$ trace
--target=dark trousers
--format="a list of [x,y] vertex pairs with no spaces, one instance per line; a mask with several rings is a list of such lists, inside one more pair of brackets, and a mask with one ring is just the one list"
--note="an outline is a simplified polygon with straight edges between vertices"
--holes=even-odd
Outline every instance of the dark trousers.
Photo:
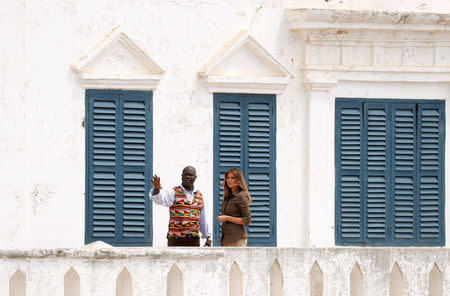
[[168,238],[168,245],[169,247],[178,246],[197,247],[201,246],[200,245],[200,238],[198,237],[194,237],[190,238]]

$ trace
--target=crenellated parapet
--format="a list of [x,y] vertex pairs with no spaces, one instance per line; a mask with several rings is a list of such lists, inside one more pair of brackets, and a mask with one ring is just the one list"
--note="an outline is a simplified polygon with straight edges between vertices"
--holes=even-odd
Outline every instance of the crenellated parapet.
[[101,248],[10,250],[0,250],[0,291],[10,291],[10,295],[84,295],[215,295],[313,295],[449,295],[450,287],[444,277],[450,268],[448,249],[441,248],[242,248],[117,248],[103,246]]

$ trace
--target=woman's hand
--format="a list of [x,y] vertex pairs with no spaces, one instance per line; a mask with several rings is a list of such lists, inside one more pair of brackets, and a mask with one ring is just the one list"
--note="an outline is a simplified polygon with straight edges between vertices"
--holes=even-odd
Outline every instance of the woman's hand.
[[236,224],[243,225],[243,219],[239,217],[234,217],[226,215],[220,215],[222,216],[217,216],[216,219],[219,222],[230,222]]
[[217,216],[216,219],[218,222],[224,222],[228,221],[228,217],[230,216],[224,215],[219,215],[221,216]]

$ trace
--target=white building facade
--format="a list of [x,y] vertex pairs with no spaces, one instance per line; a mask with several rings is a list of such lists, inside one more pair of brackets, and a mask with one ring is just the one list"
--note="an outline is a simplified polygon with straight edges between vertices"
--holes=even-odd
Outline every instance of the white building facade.
[[[0,10],[0,27],[4,41],[0,49],[0,115],[3,132],[0,136],[0,163],[3,169],[0,241],[0,286],[14,295],[140,295],[193,295],[282,295],[446,295],[450,289],[448,254],[450,204],[446,200],[448,189],[448,103],[450,96],[450,5],[445,1],[327,1],[255,1],[173,0],[120,2],[94,1],[23,2],[3,4]],[[220,183],[227,168],[239,167],[246,177],[253,200],[249,246],[246,250],[166,250],[168,209],[149,202],[150,176],[158,174],[164,188],[179,185],[181,172],[188,164],[198,169],[196,185],[203,192],[210,229],[216,246],[219,226],[215,221],[220,203]],[[189,282],[185,274],[205,275],[205,282]],[[97,244],[87,245],[100,240],[118,248]]]

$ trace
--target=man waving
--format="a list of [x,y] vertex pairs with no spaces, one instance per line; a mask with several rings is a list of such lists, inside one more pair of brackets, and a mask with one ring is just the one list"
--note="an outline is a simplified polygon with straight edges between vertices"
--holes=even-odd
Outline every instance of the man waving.
[[170,215],[169,226],[167,236],[168,242],[168,246],[200,246],[200,231],[202,235],[201,238],[206,238],[205,246],[211,246],[211,242],[208,224],[205,217],[205,204],[201,192],[193,185],[197,177],[195,168],[191,166],[186,166],[182,172],[182,181],[181,186],[177,186],[171,189],[162,189],[160,182],[160,177],[154,175],[152,179],[153,188],[150,192],[150,199],[156,203],[170,208]]

